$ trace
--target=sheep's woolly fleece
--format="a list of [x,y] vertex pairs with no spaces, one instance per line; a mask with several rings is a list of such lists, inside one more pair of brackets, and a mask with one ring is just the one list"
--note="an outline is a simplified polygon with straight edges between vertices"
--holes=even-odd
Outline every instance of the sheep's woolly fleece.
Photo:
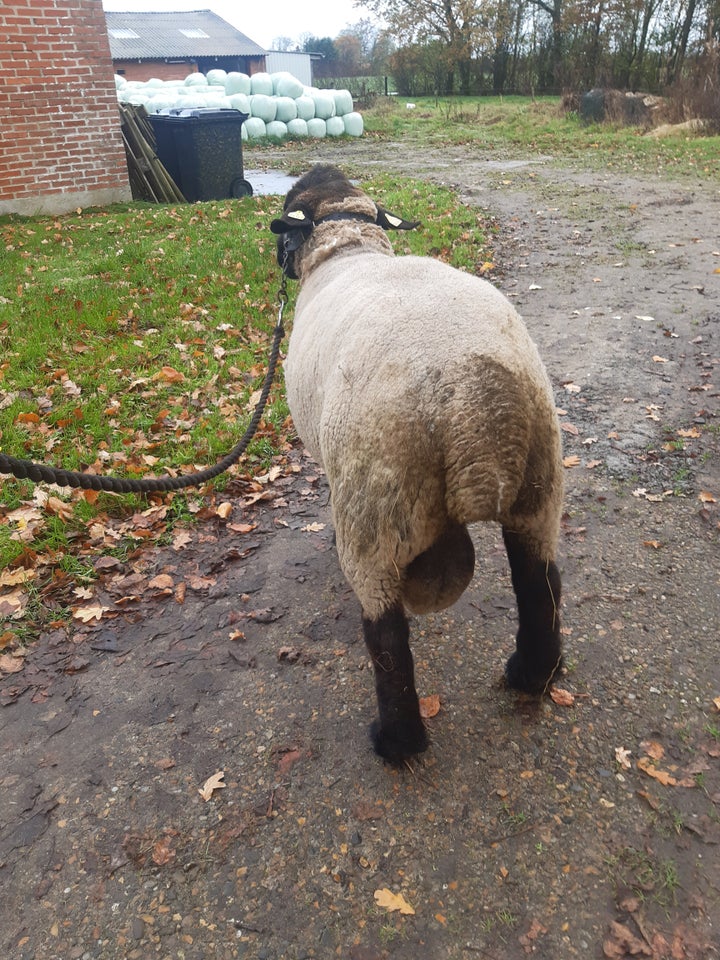
[[[562,492],[560,442],[552,391],[541,360],[517,312],[491,284],[428,257],[395,257],[384,231],[372,223],[342,220],[319,223],[294,257],[301,284],[285,369],[289,404],[298,433],[328,474],[340,562],[368,617],[377,617],[398,597],[415,610],[449,605],[457,597],[413,598],[406,576],[407,566],[453,524],[495,520],[529,540],[537,557],[547,561],[555,557]],[[313,219],[339,212],[375,216],[378,207],[358,190],[359,195],[323,201]]]

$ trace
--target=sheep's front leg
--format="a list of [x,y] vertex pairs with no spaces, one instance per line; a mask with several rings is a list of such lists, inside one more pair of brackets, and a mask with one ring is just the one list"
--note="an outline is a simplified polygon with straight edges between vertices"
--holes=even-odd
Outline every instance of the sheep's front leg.
[[414,669],[412,655],[409,644],[409,625],[401,605],[397,605],[384,612],[377,620],[363,616],[363,626],[365,641],[374,665],[377,698],[380,718],[372,724],[371,733],[376,753],[392,762],[399,762],[426,749],[429,744],[419,710],[419,704],[414,682]]
[[529,548],[527,539],[503,527],[503,535],[511,569],[512,581],[517,602],[519,625],[516,642],[516,650],[507,662],[505,672],[506,680],[511,687],[531,693],[543,692],[549,685],[562,663],[559,610],[561,590],[560,575],[553,560],[540,560]]

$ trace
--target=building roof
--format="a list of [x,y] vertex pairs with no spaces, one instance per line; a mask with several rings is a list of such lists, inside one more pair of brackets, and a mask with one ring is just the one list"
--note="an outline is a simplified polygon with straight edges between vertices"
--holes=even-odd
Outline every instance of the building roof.
[[210,10],[174,12],[105,12],[112,60],[153,60],[171,58],[190,58],[224,56],[262,56],[266,51]]

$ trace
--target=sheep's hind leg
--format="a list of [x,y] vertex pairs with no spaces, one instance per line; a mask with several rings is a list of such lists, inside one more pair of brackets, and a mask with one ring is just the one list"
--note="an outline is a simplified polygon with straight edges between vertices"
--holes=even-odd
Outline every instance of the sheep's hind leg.
[[559,613],[561,586],[559,573],[553,560],[541,560],[530,550],[527,539],[503,527],[503,535],[511,569],[512,581],[517,602],[519,625],[516,642],[516,650],[506,663],[505,674],[509,686],[530,693],[541,693],[548,687],[562,663]]
[[377,620],[363,616],[363,628],[365,641],[374,665],[379,718],[371,727],[371,734],[376,752],[384,758],[392,762],[399,762],[425,750],[428,745],[427,735],[419,712],[419,704],[414,682],[414,669],[412,655],[409,644],[409,625],[401,605],[397,605],[384,612]]

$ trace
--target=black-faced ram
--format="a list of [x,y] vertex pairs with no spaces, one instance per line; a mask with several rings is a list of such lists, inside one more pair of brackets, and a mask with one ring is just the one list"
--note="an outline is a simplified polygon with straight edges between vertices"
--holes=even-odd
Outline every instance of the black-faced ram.
[[471,581],[475,556],[467,525],[481,520],[501,523],[518,609],[517,647],[504,668],[508,685],[527,692],[543,692],[560,666],[560,578],[555,562],[562,501],[561,441],[552,390],[539,354],[516,310],[491,283],[428,257],[394,256],[385,230],[416,227],[381,208],[334,166],[317,165],[288,192],[281,217],[270,224],[278,239],[278,259],[288,275],[301,281],[285,368],[288,401],[299,437],[328,474],[340,566],[361,603],[364,637],[374,665],[379,717],[372,729],[376,752],[394,762],[424,751],[428,744],[415,686],[407,614],[440,610],[455,602]]

